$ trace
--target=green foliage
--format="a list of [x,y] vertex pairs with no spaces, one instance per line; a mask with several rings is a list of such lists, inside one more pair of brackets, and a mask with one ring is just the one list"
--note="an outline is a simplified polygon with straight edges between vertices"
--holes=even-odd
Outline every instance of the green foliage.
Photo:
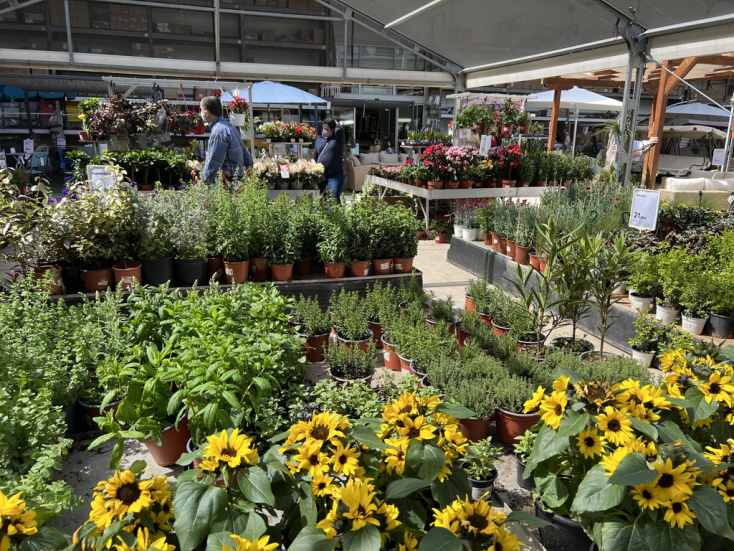
[[364,340],[368,333],[368,323],[365,315],[363,302],[357,291],[351,292],[342,289],[339,293],[333,292],[329,305],[329,310],[333,316],[332,323],[337,329],[341,337],[347,340],[354,341]]
[[368,291],[366,296],[362,303],[366,315],[368,320],[377,323],[386,323],[399,314],[398,307],[398,294],[396,290],[389,282],[385,284],[377,280]]
[[521,459],[525,462],[532,451],[537,433],[530,431],[531,430],[526,430],[523,436],[517,438],[518,442],[514,446],[514,451],[519,455]]
[[633,349],[643,353],[656,353],[662,340],[667,337],[667,327],[662,323],[655,320],[650,320],[642,315],[634,321],[636,332],[636,336],[629,340],[629,344]]
[[507,410],[514,413],[522,413],[524,403],[531,398],[535,389],[531,381],[523,377],[515,376],[511,375],[498,386],[494,390],[497,407]]
[[318,411],[329,411],[347,416],[353,419],[366,418],[379,418],[383,410],[383,406],[378,399],[378,394],[361,380],[357,380],[348,385],[342,385],[330,380],[321,380],[316,384],[312,394],[314,400],[318,407]]
[[332,344],[327,347],[324,361],[330,370],[332,375],[342,379],[352,380],[365,378],[374,374],[377,361],[374,342],[370,341],[368,345],[368,351],[361,350],[356,344],[350,345],[339,343]]
[[305,298],[301,293],[300,299],[294,303],[292,313],[294,318],[300,326],[299,332],[309,336],[323,335],[329,333],[331,329],[331,324],[328,312],[322,312],[316,298],[312,297]]
[[427,315],[429,320],[436,322],[444,322],[448,324],[453,324],[456,320],[456,316],[451,296],[444,300],[441,299],[432,301],[429,311]]
[[265,257],[270,264],[276,264],[287,265],[292,264],[301,257],[301,237],[298,226],[298,219],[294,214],[291,201],[286,194],[281,194],[273,201],[269,211],[269,225],[264,250]]
[[469,464],[466,469],[471,479],[478,480],[489,480],[496,476],[497,470],[493,463],[502,455],[503,451],[501,447],[493,446],[490,438],[473,443],[469,446],[467,458]]
[[349,261],[349,223],[347,209],[336,204],[334,198],[324,199],[329,203],[321,219],[320,240],[317,245],[317,249],[321,260],[328,263],[345,263]]

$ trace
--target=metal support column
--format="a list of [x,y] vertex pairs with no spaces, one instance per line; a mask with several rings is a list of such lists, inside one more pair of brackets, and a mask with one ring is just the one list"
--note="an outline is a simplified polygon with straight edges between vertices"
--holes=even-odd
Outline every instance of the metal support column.
[[627,147],[626,156],[626,163],[623,184],[627,185],[630,181],[631,170],[634,159],[634,146],[637,122],[639,110],[643,79],[645,68],[645,60],[636,54],[634,61],[635,69],[636,73],[635,78],[635,84],[631,109],[631,133]]
[[214,0],[214,12],[215,50],[215,54],[216,72],[219,73],[220,69],[220,4],[219,0]]
[[730,100],[730,112],[729,123],[727,129],[727,136],[725,148],[725,162],[722,168],[722,172],[728,172],[730,168],[731,163],[731,159],[732,151],[731,153],[733,139],[732,141],[732,124],[734,121],[734,95]]
[[246,56],[245,37],[245,16],[241,14],[238,17],[239,33],[238,31],[240,49],[239,53],[240,61],[241,63],[245,63]]
[[348,24],[349,20],[345,15],[344,21],[344,25],[343,48],[343,79],[346,80],[347,78],[347,59],[348,37]]
[[69,0],[64,0],[65,21],[66,25],[67,37],[69,60],[70,64],[74,64],[73,53],[73,48],[71,28],[70,23]]
[[617,143],[617,148],[614,167],[614,181],[619,183],[619,174],[622,158],[623,147],[625,142],[626,130],[626,122],[630,87],[633,61],[633,55],[631,51],[628,54],[628,59],[625,83],[625,88],[623,92],[623,102],[620,120],[620,134]]

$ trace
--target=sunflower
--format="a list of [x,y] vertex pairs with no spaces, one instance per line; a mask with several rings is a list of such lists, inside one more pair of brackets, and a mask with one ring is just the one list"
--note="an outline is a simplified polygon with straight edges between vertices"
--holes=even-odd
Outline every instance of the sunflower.
[[708,445],[706,449],[712,453],[704,453],[704,456],[712,460],[715,465],[719,465],[723,463],[729,462],[729,458],[732,452],[732,448],[726,444],[721,444],[719,449],[709,446]]
[[0,539],[0,550],[7,551],[11,544],[10,538],[17,535],[30,536],[38,532],[37,523],[34,519],[36,515],[35,511],[29,510],[25,510],[26,506],[26,502],[21,499],[23,493],[19,493],[9,498],[0,490],[0,528],[4,528],[4,533]]
[[608,476],[614,473],[619,464],[629,452],[624,448],[618,448],[612,453],[601,460],[601,464],[605,467],[606,473]]
[[570,381],[570,378],[563,375],[560,375],[558,379],[552,383],[552,387],[555,392],[566,392]]
[[487,551],[519,551],[521,543],[518,541],[517,536],[508,530],[506,530],[504,526],[500,526],[495,536],[493,545],[489,547]]
[[542,386],[539,386],[536,392],[533,393],[532,399],[525,401],[524,406],[523,413],[528,413],[533,411],[537,409],[540,405],[544,398],[545,390]]
[[417,551],[418,547],[418,542],[416,538],[415,538],[406,530],[404,533],[404,538],[403,543],[398,545],[398,551]]
[[586,459],[592,458],[598,455],[603,455],[605,440],[603,436],[598,435],[598,429],[593,429],[593,432],[590,426],[588,426],[578,435],[577,440],[579,449]]
[[222,551],[272,551],[272,550],[280,547],[280,543],[269,543],[270,536],[264,536],[258,539],[251,541],[243,538],[233,534],[231,536],[237,546],[233,549],[225,545],[222,546]]
[[611,443],[615,445],[623,445],[635,438],[631,429],[631,421],[622,413],[616,410],[612,406],[607,406],[604,413],[596,417],[599,429],[604,431],[606,439]]
[[715,371],[709,376],[709,381],[699,387],[705,396],[706,401],[709,403],[713,400],[724,403],[731,408],[732,404],[731,394],[734,393],[734,384],[731,384],[731,376],[723,376],[719,371]]
[[161,551],[175,551],[176,546],[167,544],[165,537],[165,535],[161,536],[151,535],[148,528],[143,527],[137,531],[136,539],[136,543],[134,547],[129,547],[122,538],[118,538],[121,543],[114,546],[117,551],[146,551],[150,549],[155,549]]
[[497,531],[497,527],[493,520],[491,506],[489,502],[482,500],[472,502],[468,501],[457,502],[454,507],[461,526],[469,533],[477,537],[481,535],[491,535]]
[[407,417],[403,420],[404,424],[404,427],[398,427],[397,430],[404,438],[421,440],[420,441],[432,439],[435,435],[434,434],[436,427],[426,423],[426,418],[423,416],[419,416],[414,420]]
[[383,410],[382,418],[390,423],[418,413],[417,393],[411,393],[407,391],[384,407]]
[[665,464],[653,463],[653,467],[658,471],[659,475],[655,482],[661,493],[661,498],[668,501],[672,501],[683,495],[688,495],[692,494],[692,490],[691,485],[696,481],[691,479],[691,473],[685,471],[687,466],[684,462],[677,467],[673,467],[671,459],[667,457]]
[[322,529],[326,534],[326,540],[332,539],[338,535],[334,527],[334,523],[338,521],[339,517],[337,513],[337,509],[339,505],[338,501],[334,500],[333,503],[332,508],[329,512],[325,518],[317,523],[317,528]]
[[352,531],[357,531],[368,524],[372,524],[378,527],[380,526],[379,520],[373,517],[378,507],[372,502],[375,495],[374,488],[372,485],[357,479],[350,479],[345,487],[340,490],[340,501],[349,509],[343,515],[344,517],[352,520]]
[[135,474],[129,470],[125,471],[117,471],[113,477],[106,482],[104,491],[115,510],[115,514],[121,517],[128,513],[138,513],[150,506],[152,502],[150,491],[154,481],[151,479],[137,481]]
[[678,528],[683,529],[688,524],[693,524],[693,519],[697,517],[694,512],[690,509],[685,501],[685,499],[681,498],[671,501],[668,509],[665,514],[664,519],[670,523],[671,527],[679,526]]
[[99,529],[106,529],[117,517],[114,503],[105,499],[102,494],[96,494],[91,504],[90,521],[94,521]]
[[319,497],[323,497],[329,495],[331,495],[335,487],[332,483],[328,475],[322,474],[316,474],[313,478],[311,486],[312,494]]
[[444,528],[452,532],[457,537],[460,524],[457,515],[452,506],[448,506],[442,510],[433,509],[434,515],[434,519],[433,526]]
[[387,439],[385,443],[392,447],[385,450],[385,459],[384,459],[388,474],[391,474],[393,470],[399,475],[403,474],[405,468],[406,452],[409,441],[410,440],[404,439],[400,441]]
[[224,429],[219,436],[215,435],[206,437],[209,443],[204,449],[203,459],[208,459],[205,467],[202,461],[202,469],[209,470],[215,470],[206,468],[211,467],[213,463],[219,467],[225,464],[232,468],[254,465],[258,458],[257,450],[251,447],[252,439],[243,434],[240,435],[236,427],[229,437]]
[[540,410],[542,411],[541,419],[556,431],[563,417],[567,403],[567,399],[564,392],[555,392],[543,401],[540,406]]
[[329,441],[332,445],[336,445],[340,438],[344,438],[343,430],[349,426],[348,420],[340,415],[327,412],[314,415],[308,423],[302,421],[297,425],[299,426],[297,440],[304,439],[308,441],[316,441],[320,444]]
[[378,507],[376,513],[380,517],[380,529],[382,546],[385,546],[386,541],[390,539],[389,532],[398,527],[401,523],[397,520],[400,512],[397,506],[388,504],[377,499]]
[[717,488],[716,488],[723,498],[726,503],[730,501],[734,500],[734,486],[732,480],[728,480],[726,484],[723,483],[723,481],[719,484]]
[[661,506],[668,506],[667,502],[661,499],[660,490],[655,486],[651,484],[642,484],[634,486],[631,492],[634,499],[642,509],[655,509]]
[[429,409],[430,410],[435,410],[442,402],[439,395],[435,395],[430,397],[424,396],[420,398],[420,405]]
[[606,404],[611,403],[614,399],[614,395],[611,387],[607,381],[590,381],[582,380],[574,385],[575,391],[578,398],[596,406],[597,411],[601,411]]
[[353,476],[355,473],[358,466],[358,460],[360,454],[349,446],[343,446],[341,442],[338,442],[335,450],[332,450],[334,455],[332,457],[329,461],[333,466],[333,472],[342,472],[347,476]]
[[327,473],[330,469],[329,464],[329,459],[328,454],[321,452],[321,442],[307,442],[301,444],[298,454],[293,457],[293,461],[298,463],[298,471],[306,469],[312,475]]
[[663,354],[660,359],[660,364],[664,372],[672,370],[674,365],[679,364],[685,365],[685,361],[682,354],[678,351],[672,349]]

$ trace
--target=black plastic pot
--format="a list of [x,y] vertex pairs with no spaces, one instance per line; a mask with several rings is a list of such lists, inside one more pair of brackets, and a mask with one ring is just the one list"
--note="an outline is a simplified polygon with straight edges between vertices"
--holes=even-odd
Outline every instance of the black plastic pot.
[[208,285],[207,274],[207,264],[205,260],[201,259],[174,259],[174,272],[176,285],[184,287],[191,287],[196,283],[199,285]]
[[536,499],[534,504],[536,517],[551,523],[555,526],[548,526],[539,529],[540,537],[543,546],[549,551],[588,551],[593,542],[586,534],[583,529],[580,522],[574,520],[551,512],[547,512],[543,510],[539,499]]
[[716,338],[729,339],[734,337],[734,317],[720,315],[712,313],[710,316],[709,320],[712,330],[712,336]]
[[88,427],[83,412],[79,406],[77,398],[73,403],[62,408],[65,418],[65,422],[67,426],[65,433],[66,436],[87,431]]
[[167,282],[173,281],[174,271],[174,261],[173,257],[162,259],[141,259],[142,267],[142,283],[146,285],[158,286]]
[[526,479],[523,478],[525,472],[525,468],[526,464],[521,460],[519,454],[515,453],[516,468],[517,474],[517,484],[522,488],[531,491],[535,488],[534,478],[532,476]]
[[82,274],[82,270],[89,267],[81,264],[80,266],[66,267],[62,267],[62,279],[66,294],[86,293],[86,286]]
[[[498,475],[496,469],[494,476],[488,480],[477,480],[469,477],[469,482],[472,489],[472,501],[478,501],[483,499],[486,501],[491,501],[491,496],[494,489],[494,485]],[[461,463],[461,467],[466,469],[469,465],[468,461]],[[486,495],[486,497],[482,497]]]

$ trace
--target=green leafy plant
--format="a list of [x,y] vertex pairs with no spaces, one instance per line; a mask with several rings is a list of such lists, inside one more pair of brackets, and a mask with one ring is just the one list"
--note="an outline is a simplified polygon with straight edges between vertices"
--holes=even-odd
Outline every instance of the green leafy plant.
[[645,315],[640,315],[634,322],[636,333],[635,337],[631,338],[629,341],[630,346],[635,350],[644,353],[656,353],[661,340],[666,334],[666,330],[665,325],[653,320],[648,320]]
[[332,315],[332,322],[343,339],[351,341],[359,341],[363,340],[367,337],[369,329],[361,297],[360,297],[357,291],[349,292],[342,289],[338,294],[334,291],[329,303],[329,309]]
[[331,324],[328,312],[322,312],[317,299],[313,297],[306,298],[301,294],[300,299],[294,302],[292,310],[293,317],[300,326],[299,332],[308,336],[312,336],[323,335],[329,333],[331,329]]
[[467,461],[469,465],[465,466],[470,477],[475,480],[490,480],[497,476],[497,469],[494,464],[502,454],[502,448],[492,445],[492,439],[488,438],[472,444],[468,447]]
[[453,305],[452,299],[450,296],[444,300],[436,300],[432,301],[428,315],[428,319],[434,322],[444,322],[448,324],[453,324],[456,320],[456,316]]
[[329,345],[325,353],[324,361],[330,370],[332,375],[342,379],[351,380],[362,379],[372,376],[375,372],[377,360],[375,350],[374,342],[370,340],[367,351],[363,351],[357,345],[348,345],[341,343],[336,343]]

